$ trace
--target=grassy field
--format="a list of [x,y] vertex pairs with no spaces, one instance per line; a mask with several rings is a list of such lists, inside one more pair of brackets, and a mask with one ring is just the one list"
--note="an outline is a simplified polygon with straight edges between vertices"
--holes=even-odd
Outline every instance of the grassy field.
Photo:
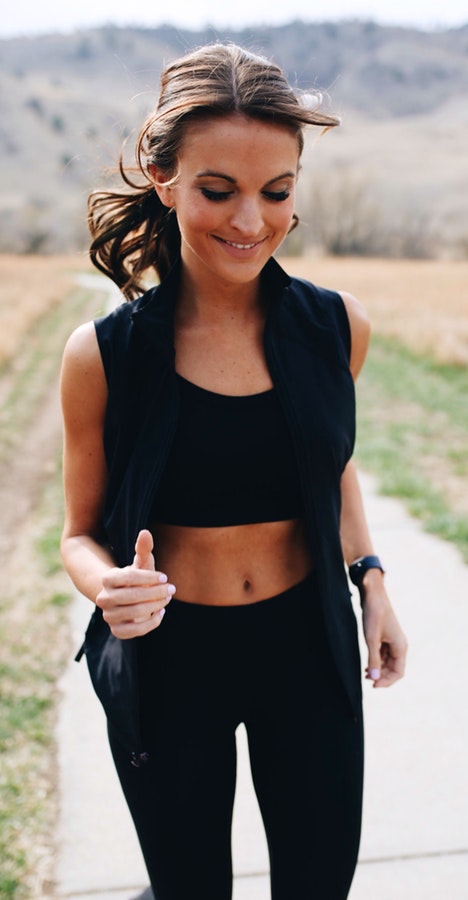
[[360,260],[356,259],[285,260],[288,271],[324,285],[350,291],[363,302],[371,318],[373,335],[367,361],[358,383],[358,438],[356,456],[358,463],[376,476],[382,492],[403,499],[411,513],[419,517],[428,530],[454,542],[468,561],[468,262]]
[[55,306],[63,303],[65,295],[69,294],[74,284],[74,274],[79,271],[88,270],[90,266],[85,257],[73,256],[17,256],[3,253],[0,257],[0,368],[14,357],[24,335],[32,332],[36,323]]
[[395,339],[417,355],[426,355],[440,362],[468,366],[468,261],[416,260],[389,260],[346,258],[307,259],[296,258],[283,260],[285,267],[290,274],[306,278],[317,284],[353,293],[365,306],[370,316],[374,334]]
[[[77,323],[98,313],[103,299],[75,286],[75,272],[90,270],[85,259],[74,258],[0,257],[0,386],[2,445],[0,455],[0,638],[2,645],[0,712],[0,855],[2,862],[0,895],[3,899],[53,897],[54,823],[57,811],[54,771],[54,725],[58,698],[57,679],[71,653],[67,619],[70,585],[59,564],[58,543],[62,514],[59,455],[60,431],[58,408],[48,400],[55,392],[61,353],[67,335]],[[357,455],[360,466],[376,474],[383,490],[402,498],[430,529],[455,542],[468,557],[468,299],[468,263],[412,262],[342,259],[286,259],[287,270],[324,285],[352,291],[365,303],[372,320],[374,337],[358,391],[359,437]]]
[[59,560],[58,544],[62,515],[60,459],[60,421],[57,398],[57,380],[64,341],[74,326],[98,311],[98,300],[74,284],[74,273],[80,266],[78,260],[0,259],[0,335],[4,332],[15,308],[18,314],[14,341],[3,342],[3,364],[0,370],[0,428],[2,435],[0,455],[0,693],[0,898],[35,898],[53,896],[54,827],[57,811],[54,765],[54,731],[58,696],[57,681],[71,652],[67,607],[71,596],[70,585]]

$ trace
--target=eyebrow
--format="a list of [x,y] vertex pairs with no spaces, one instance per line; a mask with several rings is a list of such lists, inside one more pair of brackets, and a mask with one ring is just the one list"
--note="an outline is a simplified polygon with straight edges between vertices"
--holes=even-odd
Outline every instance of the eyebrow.
[[[208,169],[197,174],[196,178],[210,177],[222,179],[234,185],[237,183],[236,179],[226,174]],[[287,171],[271,179],[265,183],[264,187],[286,178],[295,178],[297,173]]]

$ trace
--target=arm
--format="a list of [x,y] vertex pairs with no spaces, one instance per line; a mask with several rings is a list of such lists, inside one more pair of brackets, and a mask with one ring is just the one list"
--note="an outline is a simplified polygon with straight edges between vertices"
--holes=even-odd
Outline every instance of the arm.
[[167,585],[167,576],[155,570],[152,536],[145,530],[138,536],[132,565],[118,569],[101,535],[101,514],[107,479],[107,469],[103,446],[103,427],[107,398],[107,386],[93,323],[89,323],[75,330],[67,343],[64,353],[61,376],[61,395],[64,429],[64,471],[65,517],[61,547],[65,567],[78,590],[102,608],[104,616],[116,637],[125,638],[142,635],[158,626],[164,614],[164,608],[175,590],[174,585]]
[[[404,675],[407,647],[406,639],[392,608],[385,588],[383,573],[378,569],[369,569],[364,576],[360,591],[363,614],[363,626],[368,652],[367,678],[374,682],[374,687],[388,687]],[[367,524],[355,464],[350,460],[344,471],[341,482],[342,494],[341,537],[345,561],[349,566],[356,558],[375,554]],[[342,294],[348,314],[351,329],[352,347],[350,366],[354,378],[356,379],[364,363],[368,348],[370,333],[369,321],[361,305],[351,295]]]

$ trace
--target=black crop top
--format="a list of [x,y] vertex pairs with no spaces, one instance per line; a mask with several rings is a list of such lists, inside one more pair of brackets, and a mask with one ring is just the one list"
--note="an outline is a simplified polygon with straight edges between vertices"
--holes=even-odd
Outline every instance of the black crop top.
[[290,435],[274,389],[247,396],[228,396],[210,392],[177,375],[180,393],[180,411],[177,429],[169,457],[153,504],[150,518],[152,522],[197,527],[229,526],[297,518],[304,513],[296,461]]

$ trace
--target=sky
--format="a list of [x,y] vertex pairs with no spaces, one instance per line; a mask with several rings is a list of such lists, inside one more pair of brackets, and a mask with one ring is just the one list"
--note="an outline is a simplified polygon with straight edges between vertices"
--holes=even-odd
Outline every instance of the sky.
[[120,0],[55,0],[11,0],[3,7],[0,19],[0,37],[70,31],[104,24],[129,25],[152,27],[167,23],[196,31],[210,24],[216,28],[230,27],[236,29],[263,24],[278,25],[298,19],[308,22],[359,18],[367,20],[371,19],[381,24],[399,24],[427,29],[451,27],[468,24],[468,0],[326,0],[321,4],[308,0],[286,0],[279,4],[273,0],[236,0],[230,4],[217,0],[173,0],[169,3],[158,0],[141,0],[131,3]]

